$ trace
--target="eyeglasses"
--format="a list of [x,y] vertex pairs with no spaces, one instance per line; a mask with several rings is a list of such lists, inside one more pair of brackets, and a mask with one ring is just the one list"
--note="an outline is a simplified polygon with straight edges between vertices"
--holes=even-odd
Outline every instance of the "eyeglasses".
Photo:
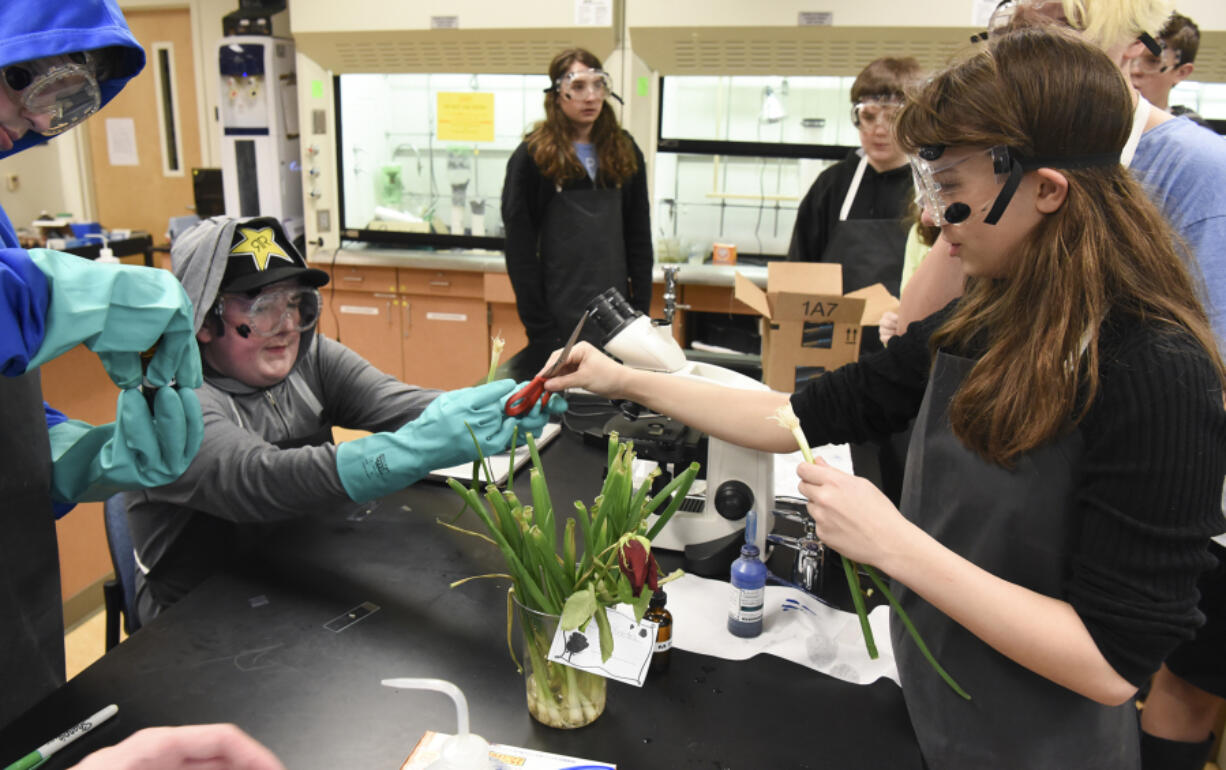
[[[973,217],[982,214],[984,223],[995,225],[1003,213],[1021,179],[1022,170],[1007,147],[997,146],[952,158],[945,155],[946,148],[939,146],[921,147],[918,155],[909,157],[913,175],[917,201],[929,214],[936,226],[965,224],[971,222]],[[984,181],[988,175],[993,177],[991,192],[984,194]],[[968,197],[976,200],[967,202]]]
[[284,331],[303,332],[315,327],[319,317],[321,302],[320,293],[313,287],[288,287],[265,292],[253,297],[234,294],[220,296],[214,306],[214,311],[224,322],[228,323],[224,314],[228,311],[242,323],[230,323],[243,338],[253,333],[260,337],[272,337]]
[[584,98],[588,95],[606,97],[611,91],[611,78],[606,72],[596,69],[568,72],[555,82],[555,86],[562,95],[572,98]]
[[91,54],[85,52],[52,56],[6,66],[0,70],[0,82],[9,93],[10,99],[31,114],[50,116],[49,126],[39,132],[45,135],[57,135],[77,125],[98,110],[101,105],[101,95]]
[[853,105],[851,114],[853,126],[871,128],[881,124],[891,125],[902,106],[902,101],[891,99],[879,99],[871,98],[858,101]]

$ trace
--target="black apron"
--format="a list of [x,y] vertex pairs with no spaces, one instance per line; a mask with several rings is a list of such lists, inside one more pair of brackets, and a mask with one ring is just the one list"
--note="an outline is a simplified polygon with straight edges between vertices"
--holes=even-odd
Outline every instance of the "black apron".
[[[963,701],[934,672],[900,622],[891,617],[891,635],[908,710],[929,769],[947,768],[1131,770],[1139,769],[1139,740],[1136,709],[1130,702],[1118,707],[1101,706],[1010,661],[899,583],[892,587],[937,659],[974,699]],[[974,361],[939,352],[917,420],[908,457],[902,509],[906,516],[949,548],[1001,578],[1061,599],[1077,534],[1075,490],[1083,444],[1081,434],[1075,431],[1023,455],[1011,471],[985,461],[955,438],[949,423],[948,404]]]
[[0,376],[0,424],[4,433],[0,443],[0,496],[3,500],[0,527],[0,726],[7,724],[65,682],[63,613],[55,522],[50,496],[52,463],[38,371],[13,378]]
[[[845,293],[881,282],[894,297],[899,296],[907,233],[898,219],[847,219],[868,163],[866,157],[861,157],[842,204],[839,221],[835,226],[819,261],[843,265],[843,289]],[[850,446],[856,473],[873,481],[894,503],[898,504],[906,442],[910,433],[903,431],[893,436]],[[866,326],[861,329],[860,355],[876,352],[883,348],[877,326]]]
[[[547,206],[540,226],[539,249],[544,275],[544,286],[547,306],[560,336],[559,344],[568,337],[590,301],[610,287],[617,288],[626,298],[630,298],[622,206],[622,191],[617,188],[558,190]],[[604,340],[595,340],[585,331],[584,337],[599,344]]]
[[901,225],[899,219],[849,219],[848,215],[859,188],[868,160],[862,157],[843,201],[839,219],[833,230],[825,248],[819,258],[821,262],[842,264],[843,268],[843,289],[845,294],[881,282],[893,296],[898,297],[907,235],[907,231]]

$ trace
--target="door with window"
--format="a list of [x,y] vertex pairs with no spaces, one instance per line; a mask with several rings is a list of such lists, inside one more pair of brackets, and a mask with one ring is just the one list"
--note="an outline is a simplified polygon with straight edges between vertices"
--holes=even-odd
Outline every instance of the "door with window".
[[169,218],[192,214],[193,200],[191,169],[201,165],[202,152],[196,113],[197,96],[194,77],[190,11],[185,9],[124,11],[132,32],[146,52],[146,67],[98,114],[84,124],[89,134],[92,173],[98,219],[105,229],[140,229],[151,233],[156,244],[165,243]]

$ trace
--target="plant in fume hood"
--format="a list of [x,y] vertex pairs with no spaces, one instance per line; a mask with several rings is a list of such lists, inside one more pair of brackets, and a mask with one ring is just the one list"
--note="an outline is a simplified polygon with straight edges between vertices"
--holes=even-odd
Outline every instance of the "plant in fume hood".
[[[897,614],[924,657],[942,678],[958,695],[967,700],[972,699],[943,668],[935,659],[908,615],[875,570],[867,564],[858,564],[840,554],[844,572],[858,617],[868,653],[871,658],[876,659],[878,655],[872,630],[868,620],[864,602],[864,594],[859,581],[858,570],[863,569]],[[777,410],[770,418],[792,433],[806,462],[813,463],[814,459],[806,437],[801,429],[799,421],[789,402]]]
[[[507,574],[475,577],[509,577],[513,584],[508,594],[507,633],[510,646],[515,601],[529,610],[558,617],[563,631],[585,628],[594,617],[597,625],[602,659],[607,661],[613,650],[613,637],[604,609],[623,603],[633,606],[636,621],[641,621],[656,586],[680,576],[681,570],[660,578],[650,543],[677,511],[698,472],[699,463],[693,463],[654,496],[649,493],[658,468],[636,489],[632,480],[633,443],[620,441],[614,433],[608,443],[608,469],[600,493],[589,506],[576,500],[559,539],[554,510],[534,437],[529,433],[527,440],[532,462],[529,474],[532,499],[527,506],[512,492],[487,482],[484,496],[452,479],[448,483],[480,517],[489,535],[460,530],[496,544],[506,562]],[[563,705],[579,689],[578,678],[594,676],[546,660],[552,638],[534,638],[528,623],[523,623],[529,668],[529,707],[540,721],[562,727],[586,723],[549,710],[588,707],[582,702]],[[604,680],[599,678],[602,708]],[[534,697],[543,713],[533,710]],[[487,467],[487,480],[494,477]]]

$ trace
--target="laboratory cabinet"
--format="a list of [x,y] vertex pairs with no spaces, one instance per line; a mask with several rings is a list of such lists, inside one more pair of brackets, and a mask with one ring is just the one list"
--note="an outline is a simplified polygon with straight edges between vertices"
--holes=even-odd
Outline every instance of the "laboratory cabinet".
[[502,332],[511,354],[527,340],[516,314],[508,282],[505,290],[511,299],[509,310],[503,292],[494,292],[495,303],[487,304],[486,284],[499,288],[489,275],[478,271],[401,268],[345,265],[332,267],[333,281],[322,290],[324,310],[319,325],[324,334],[347,345],[383,371],[409,383],[426,387],[450,389],[475,384],[488,370],[491,332]]
[[399,378],[403,378],[403,356],[400,336],[398,298],[396,292],[365,292],[349,290],[331,291],[325,288],[324,309],[320,322],[320,329],[324,335],[341,342],[357,352],[378,369]]
[[[519,318],[514,291],[506,272],[484,265],[455,268],[446,263],[437,267],[399,267],[353,263],[336,266],[318,262],[314,265],[330,272],[333,280],[321,290],[324,305],[319,327],[326,336],[341,341],[381,370],[415,385],[442,388],[462,387],[476,383],[488,370],[491,337],[500,336],[505,340],[504,361],[527,346],[527,334]],[[690,333],[689,314],[700,313],[715,319],[758,314],[734,299],[730,271],[714,283],[678,284],[672,334],[686,348],[695,337]],[[664,315],[664,286],[659,272],[652,287],[651,318],[660,320]],[[721,346],[720,338],[701,341]]]
[[508,275],[500,272],[485,272],[483,276],[484,295],[489,309],[489,321],[491,336],[501,337],[505,343],[502,359],[506,360],[515,353],[526,347],[528,343],[527,333],[519,318],[515,295]]

